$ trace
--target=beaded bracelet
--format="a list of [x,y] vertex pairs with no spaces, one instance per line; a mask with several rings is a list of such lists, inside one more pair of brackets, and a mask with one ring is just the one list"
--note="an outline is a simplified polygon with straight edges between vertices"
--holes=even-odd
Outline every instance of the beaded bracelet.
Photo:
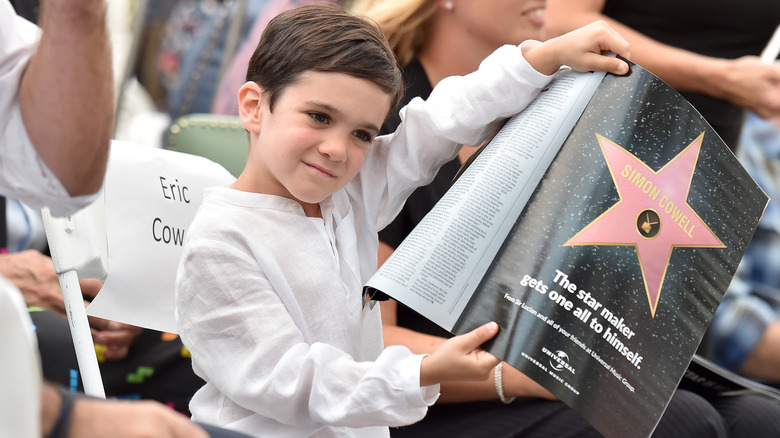
[[496,391],[502,403],[509,404],[513,402],[517,397],[512,397],[506,398],[504,394],[502,376],[502,363],[499,363],[494,369],[494,379]]
[[57,390],[61,397],[61,406],[56,420],[47,438],[68,438],[72,419],[72,410],[74,402],[78,399],[82,397],[79,393],[68,390],[62,387],[57,387]]

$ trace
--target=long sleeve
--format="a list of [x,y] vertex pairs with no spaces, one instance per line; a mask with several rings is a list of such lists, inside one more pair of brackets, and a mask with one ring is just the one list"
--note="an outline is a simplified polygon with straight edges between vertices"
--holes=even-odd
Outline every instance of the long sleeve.
[[380,200],[376,216],[379,220],[377,226],[380,230],[397,214],[406,199],[416,187],[427,184],[432,180],[440,166],[454,158],[460,145],[476,146],[496,130],[501,122],[525,108],[551,80],[552,76],[544,75],[533,69],[522,55],[522,46],[506,45],[495,51],[482,62],[478,70],[465,76],[453,76],[440,81],[426,101],[417,97],[401,110],[401,123],[395,133],[379,137],[356,182],[362,183],[364,190],[376,180],[378,175],[384,175],[386,183],[380,196],[364,196],[369,210],[371,199]]

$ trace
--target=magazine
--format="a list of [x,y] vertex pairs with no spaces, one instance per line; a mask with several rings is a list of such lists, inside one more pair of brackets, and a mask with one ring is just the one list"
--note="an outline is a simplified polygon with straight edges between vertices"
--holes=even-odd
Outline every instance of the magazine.
[[509,120],[366,285],[364,292],[376,300],[392,297],[454,334],[463,334],[493,319],[501,330],[484,348],[547,388],[608,437],[650,436],[686,370],[753,234],[769,200],[702,116],[672,88],[640,66],[632,64],[630,74],[618,76],[601,72],[560,74],[524,111]]
[[693,358],[680,383],[680,388],[696,392],[706,396],[730,396],[750,394],[780,401],[780,389],[755,381],[732,372],[697,354]]

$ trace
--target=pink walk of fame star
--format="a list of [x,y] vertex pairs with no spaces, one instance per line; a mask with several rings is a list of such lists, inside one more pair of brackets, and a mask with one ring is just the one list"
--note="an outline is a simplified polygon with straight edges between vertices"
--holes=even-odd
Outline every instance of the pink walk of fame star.
[[653,170],[631,153],[603,136],[596,134],[620,200],[570,239],[564,246],[591,245],[632,246],[636,249],[652,316],[655,315],[668,265],[673,247],[697,247],[720,248],[726,247],[687,203],[688,192],[699,155],[704,133],[700,136],[657,172]]

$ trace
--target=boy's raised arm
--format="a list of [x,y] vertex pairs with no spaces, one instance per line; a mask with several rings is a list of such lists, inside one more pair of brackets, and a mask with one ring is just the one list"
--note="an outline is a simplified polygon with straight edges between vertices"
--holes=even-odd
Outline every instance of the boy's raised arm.
[[483,61],[477,71],[464,76],[451,76],[439,82],[425,103],[426,107],[418,108],[424,104],[418,97],[400,111],[402,120],[418,118],[434,129],[427,134],[428,138],[438,137],[464,145],[477,145],[489,134],[494,131],[493,123],[516,114],[525,108],[528,104],[551,79],[553,74],[564,64],[578,71],[604,70],[618,74],[628,73],[627,62],[605,54],[610,51],[625,58],[629,56],[628,43],[605,22],[596,22],[567,34],[541,43],[528,41],[519,46],[502,46]]
[[[500,123],[523,110],[552,79],[553,75],[563,64],[580,71],[603,70],[623,74],[628,71],[627,62],[602,53],[609,51],[628,58],[628,45],[606,22],[599,22],[546,42],[527,41],[519,46],[507,45],[496,50],[483,61],[477,71],[463,76],[451,76],[440,81],[426,100],[417,97],[400,111],[402,122],[393,135],[379,137],[388,152],[388,161],[368,162],[364,166],[364,172],[380,173],[389,168],[405,168],[401,175],[426,175],[424,170],[441,165],[440,158],[449,152],[454,157],[457,145],[478,145],[497,130]],[[396,213],[409,193],[399,193],[393,189],[419,185],[420,181],[399,180],[397,175],[387,180],[388,196],[383,204],[389,214],[378,214],[380,228],[384,227]],[[424,149],[415,148],[414,144],[425,144]],[[416,156],[415,160],[409,160],[409,156]]]

